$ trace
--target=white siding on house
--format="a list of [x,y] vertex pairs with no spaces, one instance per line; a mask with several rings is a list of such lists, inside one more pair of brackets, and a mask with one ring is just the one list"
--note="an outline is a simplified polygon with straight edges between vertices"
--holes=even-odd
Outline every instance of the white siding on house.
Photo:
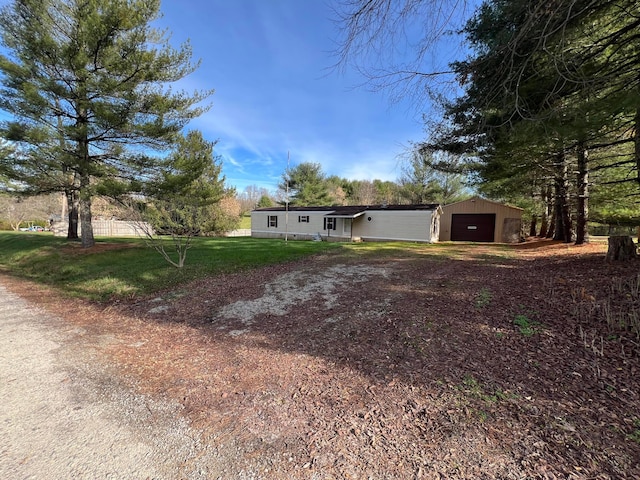
[[[354,225],[354,236],[362,238],[364,240],[390,240],[413,241],[421,241],[428,242],[432,241],[431,231],[432,229],[432,211],[422,210],[411,211],[377,210],[369,210],[362,216],[358,218]],[[433,240],[438,240],[436,236]]]
[[[291,211],[287,213],[282,211],[253,211],[251,214],[252,236],[264,238],[284,238],[285,234],[292,239],[311,239],[319,234],[322,238],[331,237],[343,239],[350,239],[351,225],[351,219],[335,219],[336,223],[336,229],[328,231],[324,229],[325,215],[330,212],[324,211]],[[269,217],[277,216],[277,227],[269,227]],[[308,217],[308,222],[302,221],[302,217]]]
[[[424,206],[408,206],[368,207],[327,207],[292,209],[288,213],[280,209],[255,210],[251,212],[251,233],[254,238],[288,238],[294,240],[314,239],[320,236],[323,240],[334,241],[394,241],[438,242],[439,232],[439,221],[441,210],[437,204],[431,208]],[[335,222],[335,229],[326,230],[327,222]]]

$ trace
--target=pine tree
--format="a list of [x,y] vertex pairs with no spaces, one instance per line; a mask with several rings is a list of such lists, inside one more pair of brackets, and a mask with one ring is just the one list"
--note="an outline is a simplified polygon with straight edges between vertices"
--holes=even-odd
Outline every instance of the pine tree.
[[283,180],[279,186],[282,191],[288,190],[291,198],[290,205],[301,206],[323,206],[330,205],[333,200],[330,195],[326,178],[319,163],[305,162],[289,169],[283,176]]
[[139,189],[141,181],[161,166],[161,153],[172,146],[178,134],[189,121],[204,111],[198,104],[212,92],[174,92],[167,86],[193,72],[198,65],[191,63],[191,50],[188,42],[177,49],[170,47],[166,33],[149,26],[159,15],[160,0],[15,0],[3,9],[0,16],[0,37],[6,54],[0,55],[1,90],[0,107],[12,118],[2,123],[1,133],[18,146],[15,154],[0,160],[0,168],[8,177],[20,182],[28,193],[61,191],[77,196],[83,247],[91,247],[94,243],[91,221],[91,201],[97,190],[115,195]]

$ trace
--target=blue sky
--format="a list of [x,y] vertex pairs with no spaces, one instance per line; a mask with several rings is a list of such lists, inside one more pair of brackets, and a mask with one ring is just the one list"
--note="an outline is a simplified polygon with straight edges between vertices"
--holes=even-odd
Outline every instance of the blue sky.
[[[373,92],[364,85],[365,79],[354,70],[337,71],[331,68],[337,61],[335,54],[339,33],[332,7],[337,0],[163,0],[161,6],[163,17],[155,26],[168,29],[174,47],[188,40],[192,47],[194,60],[201,60],[200,67],[176,86],[186,91],[214,89],[210,110],[190,123],[189,128],[200,130],[209,141],[218,141],[214,151],[222,157],[227,184],[241,193],[250,184],[275,192],[287,165],[288,153],[291,166],[306,162],[320,163],[325,175],[336,175],[353,180],[398,180],[401,158],[412,141],[424,140],[423,112],[410,101],[391,102],[385,92]],[[454,47],[444,43],[438,55],[453,51]],[[6,5],[9,0],[0,0],[0,6]]]
[[360,180],[395,180],[400,176],[399,157],[410,143],[424,138],[421,115],[410,102],[393,103],[381,92],[372,92],[361,86],[363,79],[355,71],[337,72],[329,68],[337,61],[334,52],[338,35],[330,0],[165,0],[161,6],[165,18],[159,23],[170,30],[175,45],[190,38],[195,58],[201,58],[201,66],[181,85],[186,89],[215,89],[210,110],[189,125],[200,130],[208,140],[219,140],[215,150],[223,159],[223,171],[229,184],[240,192],[249,184],[275,191],[286,166],[289,151],[291,166],[304,162],[320,163],[325,174]]

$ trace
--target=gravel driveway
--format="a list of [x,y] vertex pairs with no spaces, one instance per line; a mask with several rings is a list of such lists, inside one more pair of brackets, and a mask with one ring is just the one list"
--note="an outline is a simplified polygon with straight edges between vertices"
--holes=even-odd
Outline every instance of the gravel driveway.
[[[209,452],[199,444],[198,437],[181,418],[178,406],[132,393],[97,356],[91,344],[96,339],[87,340],[82,329],[66,327],[62,321],[32,306],[0,285],[0,478],[24,479],[113,478],[215,478],[206,465],[216,464],[216,451]],[[104,343],[115,340],[103,337]]]

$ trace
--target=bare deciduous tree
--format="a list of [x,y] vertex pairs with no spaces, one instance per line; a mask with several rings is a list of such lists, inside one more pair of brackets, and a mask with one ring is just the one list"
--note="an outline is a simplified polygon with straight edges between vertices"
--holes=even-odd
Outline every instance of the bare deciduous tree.
[[0,195],[0,196],[0,219],[6,220],[10,225],[12,229],[16,231],[27,222],[36,222],[46,224],[51,215],[55,214],[59,214],[61,206],[60,195],[45,195],[33,197],[18,197],[5,194]]
[[241,212],[247,212],[253,210],[259,203],[261,198],[265,196],[270,198],[270,193],[266,188],[255,185],[249,185],[239,194],[237,195],[237,199],[240,204]]
[[354,67],[366,79],[365,83],[375,91],[385,90],[395,101],[409,96],[415,101],[418,108],[424,103],[454,87],[452,71],[449,64],[456,56],[462,53],[462,44],[458,33],[471,15],[472,9],[466,0],[341,0],[335,9],[337,25],[341,34],[336,52],[338,68]]

